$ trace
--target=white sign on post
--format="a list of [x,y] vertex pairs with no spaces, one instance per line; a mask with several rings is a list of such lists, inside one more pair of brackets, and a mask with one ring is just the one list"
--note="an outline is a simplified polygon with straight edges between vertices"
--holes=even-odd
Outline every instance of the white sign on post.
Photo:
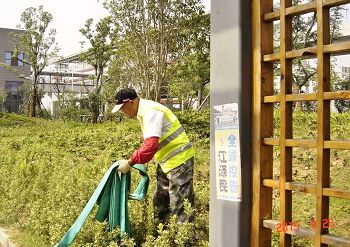
[[238,103],[230,103],[221,105],[214,106],[215,139],[215,152],[216,174],[216,184],[217,198],[219,199],[233,201],[241,201],[241,167],[240,150],[239,127]]

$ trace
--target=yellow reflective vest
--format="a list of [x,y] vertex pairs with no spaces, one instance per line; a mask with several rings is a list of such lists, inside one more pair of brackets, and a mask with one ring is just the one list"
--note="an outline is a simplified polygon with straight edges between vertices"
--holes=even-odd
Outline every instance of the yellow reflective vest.
[[[166,173],[175,168],[179,166],[194,156],[194,150],[191,143],[186,134],[184,129],[177,118],[173,112],[166,107],[156,102],[145,100],[143,101],[147,101],[147,107],[163,112],[165,117],[170,124],[170,128],[166,133],[162,133],[159,142],[159,150],[155,153],[154,157],[155,161],[159,163],[164,173]],[[144,129],[144,122],[140,118],[141,128]]]

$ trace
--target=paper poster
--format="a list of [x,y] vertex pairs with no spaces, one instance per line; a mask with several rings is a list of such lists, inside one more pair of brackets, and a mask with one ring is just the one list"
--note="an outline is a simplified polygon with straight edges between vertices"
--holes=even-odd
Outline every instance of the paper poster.
[[215,141],[215,152],[216,174],[216,184],[217,198],[219,199],[233,201],[241,201],[241,164],[240,151],[239,128],[239,124],[238,103],[231,103],[222,105],[214,106]]

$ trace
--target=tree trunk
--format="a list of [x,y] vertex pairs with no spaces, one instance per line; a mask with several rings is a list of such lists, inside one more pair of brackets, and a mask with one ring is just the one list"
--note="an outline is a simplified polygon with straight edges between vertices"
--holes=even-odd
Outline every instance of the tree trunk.
[[157,66],[156,71],[155,89],[154,100],[158,102],[160,102],[160,93],[164,80],[164,73],[166,66],[166,53],[165,48],[166,50],[165,33],[165,16],[166,8],[164,0],[160,0],[159,3],[160,12],[159,17],[159,34],[158,38],[159,40],[157,45],[158,47],[158,53],[157,55],[158,57],[156,65]]
[[30,96],[29,103],[29,107],[28,116],[31,117],[36,117],[36,112],[37,96],[37,89],[38,88],[34,87]]
[[198,109],[202,102],[202,89],[201,87],[198,91],[198,104],[196,108]]
[[[297,84],[293,83],[292,88],[293,94],[300,94],[301,90],[301,87]],[[302,102],[300,101],[296,101],[295,104],[295,110],[298,111],[302,111]]]
[[91,122],[94,124],[96,124],[98,119],[99,113],[99,108],[98,104],[96,104],[94,103],[92,107],[93,109],[92,113],[92,117]]
[[97,123],[98,118],[100,110],[100,93],[98,90],[97,92],[93,92],[91,106],[91,111],[92,117],[91,121],[93,124]]
[[142,75],[144,79],[144,82],[146,86],[146,93],[145,98],[147,99],[151,99],[151,85],[149,75],[150,68],[149,64],[150,52],[150,43],[149,34],[147,34],[147,27],[150,26],[151,19],[152,13],[148,12],[150,11],[147,5],[147,4],[148,3],[143,0],[141,0],[142,16],[142,34],[145,40],[144,47],[144,53],[145,55],[143,59],[142,57],[142,65],[143,63],[142,70]]
[[97,123],[98,118],[99,114],[100,104],[99,96],[99,92],[93,92],[94,96],[93,94],[91,105],[91,112],[92,116],[91,121],[93,124]]
[[102,86],[103,66],[96,66],[95,74],[96,78],[96,83],[94,91],[91,94],[92,98],[91,99],[91,112],[92,116],[91,121],[93,124],[97,123],[100,112],[101,102],[101,95]]

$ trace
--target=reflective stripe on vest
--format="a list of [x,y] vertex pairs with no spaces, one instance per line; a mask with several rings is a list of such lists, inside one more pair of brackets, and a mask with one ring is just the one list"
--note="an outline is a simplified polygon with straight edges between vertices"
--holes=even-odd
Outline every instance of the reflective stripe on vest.
[[159,144],[159,149],[163,148],[165,146],[173,140],[179,135],[184,132],[186,131],[184,129],[181,125],[179,128],[172,133],[166,138],[162,140]]
[[182,164],[194,156],[194,150],[186,134],[184,129],[181,125],[179,121],[172,111],[166,107],[160,104],[149,101],[150,107],[156,110],[163,112],[167,120],[170,122],[171,126],[167,133],[160,137],[160,146],[154,157],[156,162],[159,162],[164,173],[166,173]]

